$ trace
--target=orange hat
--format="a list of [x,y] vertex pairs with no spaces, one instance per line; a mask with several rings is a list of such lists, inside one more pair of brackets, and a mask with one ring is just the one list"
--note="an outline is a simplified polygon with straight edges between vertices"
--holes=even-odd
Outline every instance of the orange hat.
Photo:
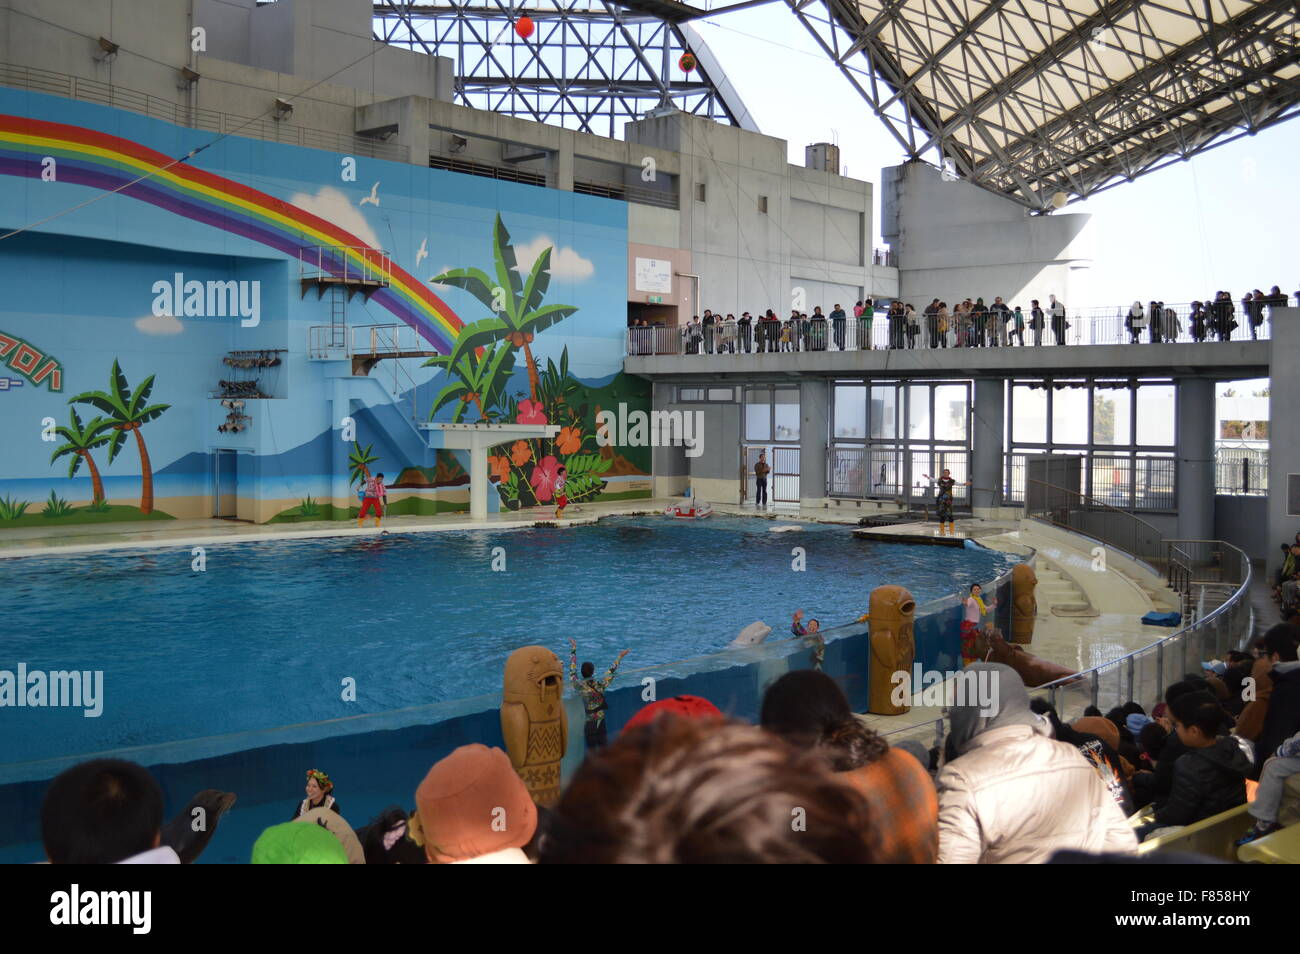
[[669,713],[692,719],[710,718],[717,719],[723,718],[721,711],[712,703],[701,697],[690,695],[681,695],[648,704],[637,712],[625,725],[623,731],[648,724],[661,715]]
[[1072,722],[1072,728],[1081,733],[1094,735],[1100,738],[1114,749],[1118,749],[1120,738],[1118,727],[1108,719],[1101,717],[1083,717]]
[[417,818],[420,830],[415,840],[424,846],[430,860],[444,863],[467,860],[510,848],[521,848],[530,841],[537,827],[537,808],[504,751],[479,744],[461,746],[432,767],[416,791]]

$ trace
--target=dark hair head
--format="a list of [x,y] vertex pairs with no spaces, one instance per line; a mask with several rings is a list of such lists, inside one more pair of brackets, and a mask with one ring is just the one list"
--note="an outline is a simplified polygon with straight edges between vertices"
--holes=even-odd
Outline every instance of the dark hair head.
[[594,666],[592,662],[588,661],[582,663],[581,668],[581,673],[583,678],[590,678],[594,673]]
[[1199,691],[1209,692],[1209,686],[1202,677],[1188,675],[1182,680],[1171,685],[1165,690],[1165,701],[1171,708],[1175,699],[1187,693]]
[[1280,661],[1297,661],[1297,645],[1300,641],[1300,627],[1290,623],[1278,623],[1269,629],[1263,637],[1265,652],[1270,655],[1277,654]]
[[423,848],[407,837],[409,813],[397,805],[385,809],[366,826],[356,832],[364,853],[366,864],[426,864],[427,859]]
[[540,853],[541,863],[873,863],[880,855],[879,837],[873,830],[870,806],[858,792],[834,776],[817,753],[800,752],[773,734],[747,724],[665,716],[621,734],[613,744],[587,757],[556,805]]
[[1138,735],[1137,742],[1139,749],[1147,754],[1154,760],[1159,758],[1168,737],[1168,731],[1159,723],[1153,721],[1144,726]]
[[113,759],[96,759],[70,768],[56,777],[46,791],[41,810],[42,838],[47,857],[53,864],[112,864],[152,849],[160,835],[163,817],[163,795],[158,783],[146,769],[135,763]]
[[1102,717],[1102,713],[1098,707],[1094,705],[1090,705],[1084,709],[1084,717]]
[[384,474],[381,472],[376,473],[376,478],[383,478]]
[[1186,728],[1197,728],[1205,735],[1212,738],[1233,725],[1233,721],[1211,693],[1202,691],[1193,691],[1181,695],[1170,703],[1170,709],[1174,718]]
[[797,670],[786,673],[767,689],[762,702],[760,723],[763,728],[778,735],[800,748],[822,748],[835,771],[847,771],[872,763],[885,755],[889,746],[878,734],[862,725],[853,715],[845,695],[833,678],[823,672],[814,670]]

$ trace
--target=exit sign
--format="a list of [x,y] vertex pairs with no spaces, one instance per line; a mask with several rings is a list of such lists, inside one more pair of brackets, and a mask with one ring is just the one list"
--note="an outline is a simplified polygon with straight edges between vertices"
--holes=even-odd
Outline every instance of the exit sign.
[[664,299],[663,295],[650,295],[646,298],[648,303],[656,304],[663,303]]

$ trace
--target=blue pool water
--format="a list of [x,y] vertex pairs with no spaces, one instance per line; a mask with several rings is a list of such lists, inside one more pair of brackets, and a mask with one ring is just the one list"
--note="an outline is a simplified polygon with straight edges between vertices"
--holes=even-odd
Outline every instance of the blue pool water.
[[[904,583],[921,604],[1004,572],[1017,558],[985,550],[875,543],[855,539],[845,526],[805,525],[795,532],[773,533],[771,520],[717,517],[699,524],[656,517],[619,517],[588,527],[353,537],[208,546],[206,571],[193,572],[189,547],[0,560],[0,582],[8,600],[0,640],[0,670],[103,670],[105,709],[97,719],[70,709],[0,708],[0,763],[35,760],[373,713],[499,691],[503,662],[511,650],[529,643],[547,644],[567,661],[569,635],[579,640],[579,656],[605,668],[621,648],[630,648],[626,669],[719,652],[747,623],[760,618],[774,627],[773,639],[787,633],[791,611],[801,607],[828,627],[847,622],[865,611],[869,590],[882,583]],[[356,702],[342,701],[343,680],[355,679]],[[796,546],[805,552],[806,571],[792,570]],[[493,571],[494,558],[504,555],[505,571]]]

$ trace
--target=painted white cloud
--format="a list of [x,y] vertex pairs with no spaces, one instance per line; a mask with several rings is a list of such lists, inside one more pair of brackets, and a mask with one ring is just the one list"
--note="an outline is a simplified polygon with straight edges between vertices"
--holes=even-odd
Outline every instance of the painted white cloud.
[[[550,258],[550,270],[552,277],[569,279],[579,281],[590,278],[594,273],[594,264],[588,259],[582,257],[570,247],[557,247],[552,250]],[[540,254],[548,247],[554,246],[555,242],[547,236],[543,235],[528,243],[514,245],[517,261],[517,271],[527,274]]]
[[370,246],[380,249],[384,247],[376,233],[357,206],[340,190],[329,185],[318,190],[315,194],[298,193],[289,198],[291,204],[328,221],[354,235]]
[[137,319],[134,324],[138,331],[150,335],[170,335],[182,333],[183,325],[179,318],[169,315],[156,316],[151,314]]

